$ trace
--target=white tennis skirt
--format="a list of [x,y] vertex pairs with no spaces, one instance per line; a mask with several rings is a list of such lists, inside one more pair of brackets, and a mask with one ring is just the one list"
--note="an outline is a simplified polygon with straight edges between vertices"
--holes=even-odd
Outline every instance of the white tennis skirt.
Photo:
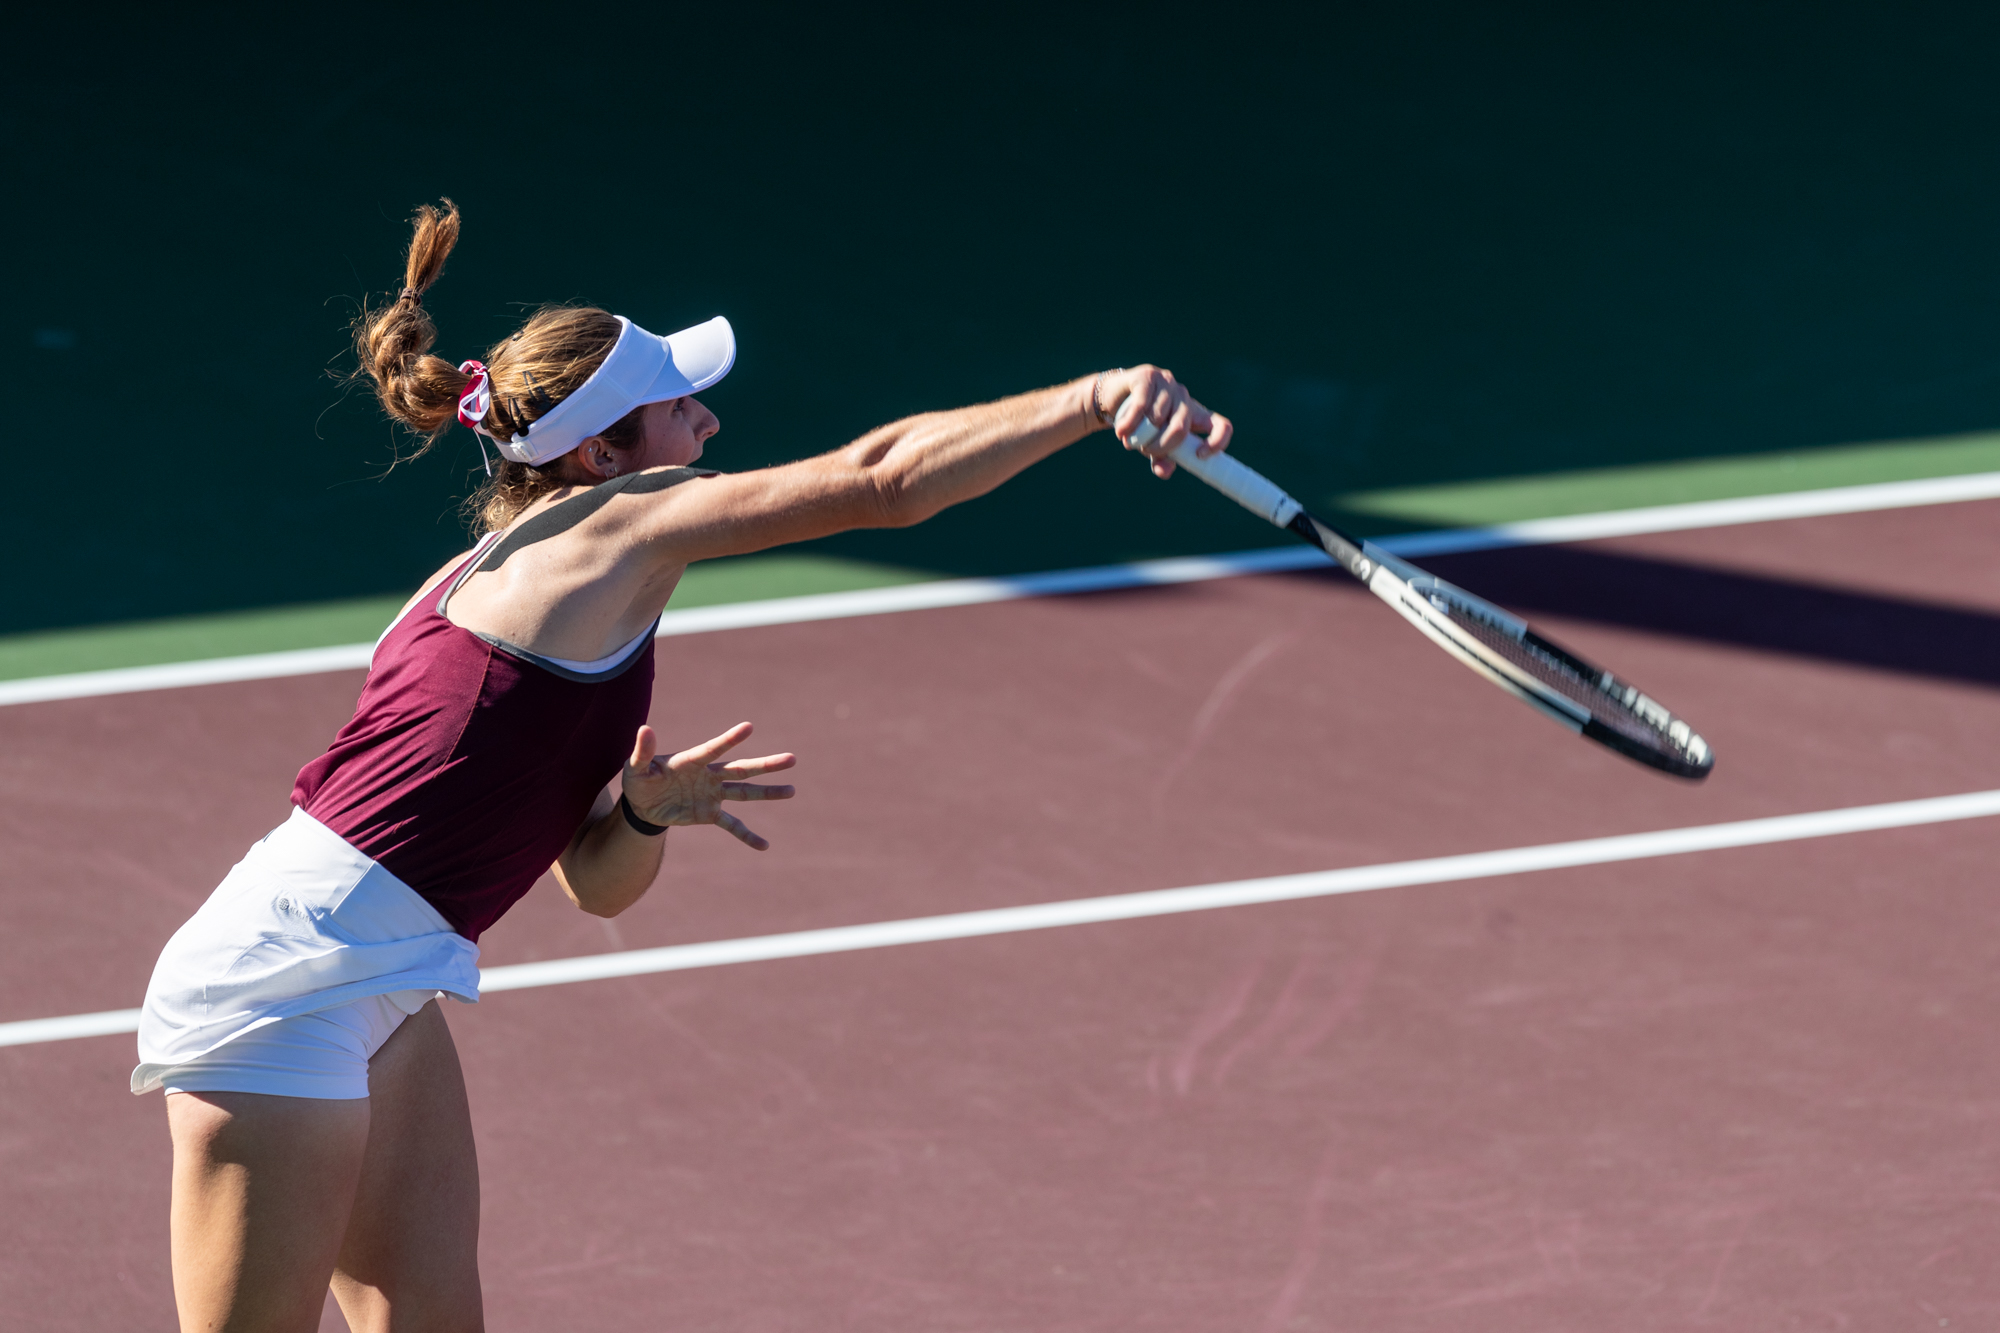
[[[403,1017],[440,993],[471,1003],[479,999],[478,951],[409,886],[297,807],[287,821],[252,847],[190,920],[170,940],[156,965],[141,1013],[133,1093],[156,1089],[257,1091],[300,1096],[365,1096],[365,1062]],[[353,1089],[356,1051],[363,1071],[360,1092]]]

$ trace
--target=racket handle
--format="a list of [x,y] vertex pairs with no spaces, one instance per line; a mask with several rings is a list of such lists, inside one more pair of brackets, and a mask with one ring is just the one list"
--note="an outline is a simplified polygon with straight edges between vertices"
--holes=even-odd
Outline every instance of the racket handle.
[[[1280,528],[1286,528],[1302,510],[1302,505],[1271,481],[1225,452],[1202,458],[1195,452],[1206,440],[1190,433],[1168,456],[1179,466],[1265,520]],[[1158,437],[1161,430],[1147,418],[1142,417],[1133,433],[1133,445],[1143,447]]]

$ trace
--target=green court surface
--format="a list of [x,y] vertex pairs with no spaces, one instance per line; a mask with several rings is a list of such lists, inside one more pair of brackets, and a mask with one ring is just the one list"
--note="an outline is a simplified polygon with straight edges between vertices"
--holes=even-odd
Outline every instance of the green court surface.
[[[1468,483],[1335,494],[1323,501],[1324,512],[1369,535],[1429,528],[1463,527],[1661,505],[2000,471],[2000,431],[1939,438],[1799,450],[1790,453],[1601,469]],[[379,634],[406,599],[402,594],[270,607],[202,616],[154,619],[0,637],[0,680],[366,642]],[[777,552],[698,564],[689,570],[672,603],[677,609],[905,584],[948,576],[950,572],[868,562],[809,552]]]

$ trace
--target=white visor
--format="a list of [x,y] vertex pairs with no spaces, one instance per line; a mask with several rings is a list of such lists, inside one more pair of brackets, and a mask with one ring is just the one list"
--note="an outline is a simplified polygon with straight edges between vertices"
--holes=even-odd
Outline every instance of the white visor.
[[542,464],[571,451],[642,405],[674,399],[704,390],[722,379],[734,365],[735,345],[732,328],[722,316],[663,337],[652,334],[620,316],[621,334],[609,355],[587,381],[510,441],[495,439],[496,448],[504,457],[532,465]]

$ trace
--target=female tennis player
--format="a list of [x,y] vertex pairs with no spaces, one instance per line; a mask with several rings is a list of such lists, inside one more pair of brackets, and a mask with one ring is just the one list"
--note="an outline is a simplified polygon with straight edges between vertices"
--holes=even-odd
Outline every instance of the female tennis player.
[[313,1330],[329,1285],[354,1330],[481,1328],[478,1177],[466,1093],[439,998],[478,999],[477,938],[546,871],[581,909],[609,918],[635,904],[658,876],[668,828],[715,823],[754,849],[769,846],[723,804],[789,798],[793,788],[748,781],[792,767],[793,755],[725,760],[752,732],[747,722],[694,747],[664,755],[650,725],[656,623],[688,564],[858,528],[910,525],[991,489],[1033,463],[1110,424],[1128,444],[1142,417],[1165,429],[1145,449],[1158,476],[1174,471],[1165,455],[1192,430],[1224,449],[1232,428],[1154,366],[1114,370],[985,405],[906,418],[821,457],[734,475],[693,468],[720,424],[694,395],[729,372],[736,346],[723,318],[660,338],[598,308],[543,308],[481,361],[453,364],[429,354],[437,333],[421,302],[459,236],[458,212],[420,210],[400,296],[357,326],[361,366],[391,417],[433,441],[456,418],[502,458],[475,501],[484,538],[428,581],[379,641],[353,717],[297,778],[291,818],[255,845],[162,952],[143,1008],[134,1092],[164,1088],[174,1152],[171,1265],[184,1330]]

